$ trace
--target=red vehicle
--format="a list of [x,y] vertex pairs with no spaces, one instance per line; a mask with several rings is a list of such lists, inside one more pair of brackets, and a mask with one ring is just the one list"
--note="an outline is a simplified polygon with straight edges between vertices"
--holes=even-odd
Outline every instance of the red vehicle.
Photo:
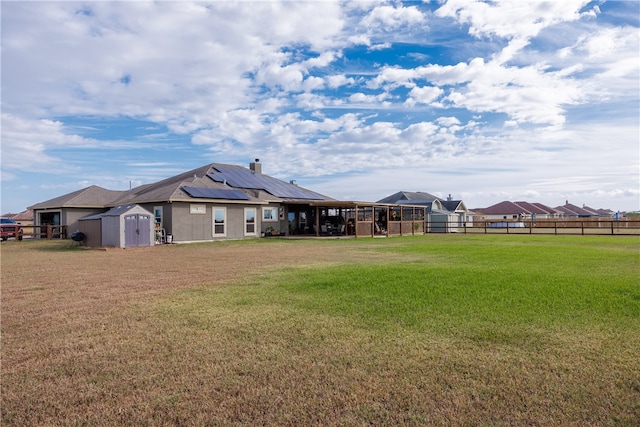
[[23,231],[20,225],[10,218],[0,218],[0,237],[2,241],[6,241],[9,237],[13,237],[17,240],[22,240],[23,236]]

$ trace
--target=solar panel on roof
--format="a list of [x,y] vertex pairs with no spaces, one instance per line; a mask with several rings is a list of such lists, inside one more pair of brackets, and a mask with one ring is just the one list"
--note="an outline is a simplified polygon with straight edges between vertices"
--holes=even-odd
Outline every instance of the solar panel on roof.
[[253,173],[247,170],[230,168],[226,168],[213,176],[222,176],[220,182],[226,181],[228,185],[238,188],[255,189],[264,189],[265,186],[264,181],[264,176]]
[[249,200],[249,197],[239,190],[229,189],[199,188],[201,187],[186,187],[181,188],[191,196],[198,198],[220,199],[235,200]]
[[322,200],[325,198],[317,193],[280,180],[269,176],[251,172],[250,170],[230,167],[216,166],[216,171],[207,175],[213,180],[217,182],[225,182],[232,187],[250,189],[258,189],[266,191],[277,197],[284,198],[318,200]]

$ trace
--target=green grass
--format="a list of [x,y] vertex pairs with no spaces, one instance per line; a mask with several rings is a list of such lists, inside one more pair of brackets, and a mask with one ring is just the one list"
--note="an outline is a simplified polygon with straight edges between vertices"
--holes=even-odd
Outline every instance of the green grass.
[[[348,409],[358,422],[377,424],[421,424],[458,422],[465,424],[591,424],[634,425],[640,416],[640,284],[639,242],[637,238],[497,236],[433,236],[387,240],[365,240],[344,245],[361,245],[371,258],[319,266],[293,266],[258,276],[246,283],[221,289],[202,288],[184,292],[163,307],[162,316],[169,324],[180,318],[189,323],[183,332],[197,330],[235,342],[240,349],[228,355],[243,362],[232,377],[261,382],[265,377],[282,377],[301,383],[293,388],[299,392],[315,389],[316,397],[326,398],[332,394],[317,383],[318,368],[332,387],[345,380],[346,393],[364,393],[363,402]],[[382,387],[373,398],[356,386],[359,376]],[[441,405],[452,413],[425,415]],[[276,392],[285,393],[286,386],[279,385]],[[375,406],[381,398],[387,404]],[[332,243],[339,251],[341,242]]]
[[[300,268],[290,267],[280,272],[262,276],[255,283],[234,289],[238,296],[234,303],[245,309],[266,304],[299,309],[318,314],[342,317],[361,328],[387,331],[391,328],[403,327],[416,332],[467,337],[484,337],[502,342],[523,340],[536,331],[552,331],[564,329],[614,329],[621,331],[637,331],[640,312],[640,266],[636,240],[620,240],[583,237],[553,238],[484,236],[459,239],[451,238],[404,238],[389,245],[381,241],[375,250],[384,255],[375,257],[375,263],[360,262],[331,266]],[[211,303],[206,296],[198,295],[207,304]]]

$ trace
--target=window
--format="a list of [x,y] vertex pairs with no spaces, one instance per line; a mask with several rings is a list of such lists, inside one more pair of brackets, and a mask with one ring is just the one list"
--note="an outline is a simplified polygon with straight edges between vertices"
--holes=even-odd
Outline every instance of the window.
[[155,229],[159,230],[159,229],[163,228],[163,208],[160,206],[155,206],[154,209],[154,219]]
[[273,208],[269,207],[271,208],[263,208],[263,221],[277,221],[278,219],[278,210],[277,208]]
[[245,220],[245,230],[244,235],[256,235],[256,208],[244,208]]
[[206,206],[204,205],[197,205],[191,204],[190,207],[190,213],[193,214],[206,214]]
[[220,236],[226,236],[226,208],[213,208],[213,237]]

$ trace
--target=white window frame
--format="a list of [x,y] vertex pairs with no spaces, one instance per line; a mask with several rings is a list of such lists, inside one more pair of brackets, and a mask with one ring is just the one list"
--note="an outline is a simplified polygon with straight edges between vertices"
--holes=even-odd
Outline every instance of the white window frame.
[[[226,234],[227,228],[227,211],[225,207],[213,207],[212,210],[212,237],[226,237],[227,233]],[[223,232],[221,233],[216,233],[216,214],[219,210],[223,212],[223,220],[222,224]]]
[[[158,230],[163,228],[164,227],[163,222],[163,207],[161,206],[154,206],[153,210],[154,224],[156,229]],[[159,212],[159,216],[158,218],[157,212]]]
[[[258,227],[257,218],[257,208],[253,207],[251,208],[244,208],[244,221],[243,219],[244,227],[244,236],[256,236]],[[247,217],[249,212],[253,211],[253,222],[249,222]],[[249,231],[250,226],[253,226],[253,231]]]
[[262,210],[262,218],[263,222],[276,222],[279,220],[279,216],[278,209],[277,207],[263,207]]

